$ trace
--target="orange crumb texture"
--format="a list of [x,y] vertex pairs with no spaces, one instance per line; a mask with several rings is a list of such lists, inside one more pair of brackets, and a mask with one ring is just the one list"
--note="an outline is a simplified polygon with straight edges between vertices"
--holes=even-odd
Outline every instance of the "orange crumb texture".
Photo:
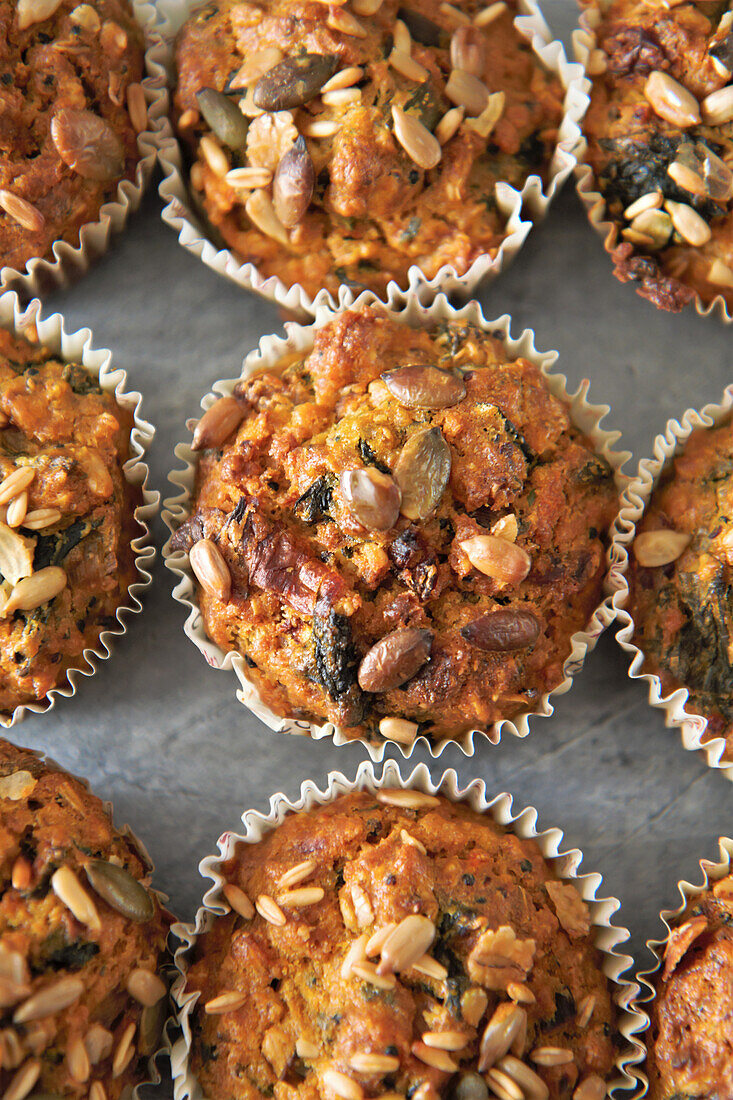
[[571,421],[566,404],[551,395],[539,370],[525,358],[511,359],[502,341],[461,320],[419,330],[369,309],[340,315],[316,332],[313,349],[241,382],[229,402],[240,425],[201,452],[193,516],[174,535],[173,549],[190,549],[203,538],[214,544],[232,581],[230,591],[201,587],[198,594],[207,632],[221,647],[245,655],[248,674],[274,712],[292,717],[333,721],[353,737],[377,737],[382,716],[412,720],[428,737],[454,737],[529,710],[561,680],[573,633],[584,629],[602,597],[607,528],[616,508],[612,469]]
[[728,875],[714,883],[690,903],[673,925],[664,953],[663,965],[656,980],[657,994],[652,1006],[648,1064],[651,1100],[672,1100],[676,1097],[703,1097],[715,1100],[733,1095],[733,1063],[731,1059],[730,1019],[733,1012],[733,940],[730,929],[733,918],[733,876]]
[[[165,987],[157,973],[162,962],[169,917],[150,888],[150,864],[134,841],[115,829],[104,806],[80,781],[35,754],[0,741],[0,986],[2,993],[0,1004],[0,1089],[6,1100],[22,1100],[26,1095],[89,1096],[117,1100],[127,1089],[147,1078],[146,1059],[157,1047],[166,1004]],[[92,887],[92,874],[102,893]]]
[[[380,801],[388,792],[350,794],[314,811],[292,815],[256,845],[241,844],[221,875],[260,908],[250,920],[231,911],[196,941],[186,991],[201,991],[194,1011],[192,1068],[211,1100],[269,1096],[279,1100],[381,1096],[435,1098],[444,1095],[487,1098],[486,1082],[524,1082],[525,1095],[561,1100],[585,1084],[587,1097],[602,1097],[615,1058],[614,1011],[592,935],[590,912],[573,885],[558,881],[534,841],[523,840],[463,805],[417,793],[414,808]],[[240,992],[239,1006],[218,1012],[215,998]],[[263,918],[263,895],[280,910],[277,924]]]

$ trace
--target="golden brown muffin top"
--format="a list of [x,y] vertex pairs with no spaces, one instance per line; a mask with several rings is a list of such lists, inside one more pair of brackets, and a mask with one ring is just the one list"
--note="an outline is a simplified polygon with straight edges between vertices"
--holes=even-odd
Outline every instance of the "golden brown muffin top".
[[546,72],[527,41],[512,25],[518,9],[514,0],[486,6],[472,0],[453,6],[430,0],[409,6],[394,0],[358,0],[332,5],[300,0],[276,0],[267,4],[214,0],[190,18],[180,33],[176,49],[177,79],[175,102],[178,129],[194,155],[191,185],[214,229],[241,259],[254,263],[262,275],[278,275],[288,286],[299,282],[312,297],[325,285],[334,291],[341,282],[382,290],[393,277],[404,286],[409,266],[417,264],[429,278],[447,263],[463,274],[482,253],[494,256],[507,231],[493,191],[498,180],[520,188],[531,173],[547,178],[562,113],[562,89],[556,77]]
[[76,247],[82,225],[96,221],[102,204],[114,200],[120,179],[133,179],[139,155],[135,130],[145,126],[145,106],[142,92],[143,38],[127,0],[0,0],[0,264],[22,269],[31,257],[50,257],[53,243],[63,239]]
[[281,715],[328,718],[355,736],[375,736],[382,717],[409,719],[431,737],[454,736],[529,709],[560,679],[573,632],[584,629],[600,599],[607,528],[616,506],[611,469],[571,422],[566,404],[552,396],[538,368],[524,358],[511,359],[502,341],[461,320],[417,329],[370,309],[344,312],[316,331],[313,348],[245,380],[207,412],[196,430],[193,443],[201,449],[193,516],[175,534],[172,547],[190,549],[207,633],[226,650],[238,649],[266,702]]
[[61,362],[48,348],[0,330],[0,709],[8,712],[20,703],[43,700],[50,689],[63,682],[67,668],[79,662],[83,649],[96,643],[102,630],[117,626],[115,614],[136,574],[129,540],[139,532],[132,513],[140,492],[129,487],[121,468],[129,456],[132,415],[101,389],[96,379],[80,364]]
[[733,674],[729,644],[733,631],[733,425],[730,421],[717,428],[694,431],[657,486],[639,526],[629,564],[630,610],[636,624],[635,641],[645,656],[645,670],[659,675],[665,694],[682,686],[689,690],[688,710],[708,718],[706,739],[722,735],[728,742],[723,759],[733,759]]
[[169,919],[150,887],[150,865],[132,839],[116,831],[102,802],[77,779],[29,751],[0,740],[0,1049],[2,1053],[0,1084],[5,1100],[21,1100],[30,1093],[117,1100],[124,1089],[145,1079],[145,1058],[157,1049],[161,1020],[165,1015],[165,987],[158,974]]
[[638,292],[661,308],[679,310],[697,293],[705,304],[721,294],[730,309],[733,305],[733,17],[728,4],[710,0],[665,4],[646,0],[614,0],[609,4],[585,3],[598,16],[597,37],[599,50],[592,56],[593,92],[584,128],[589,140],[588,158],[607,206],[607,217],[617,225],[617,247],[612,251],[619,279],[635,282]]
[[657,994],[650,1011],[651,1019],[648,1065],[650,1081],[650,1100],[670,1100],[687,1096],[708,1100],[726,1100],[733,1092],[730,1021],[733,1014],[733,877],[729,875],[715,883],[700,896],[692,900],[673,926],[665,948],[663,966],[656,979]]
[[534,841],[521,840],[465,806],[411,790],[349,794],[313,811],[291,815],[260,842],[241,845],[221,867],[224,898],[233,908],[197,940],[186,982],[186,992],[201,991],[194,1011],[192,1068],[208,1098],[254,1100],[258,1097],[360,1100],[372,1096],[435,1098],[443,1095],[486,1100],[487,1086],[524,1087],[526,1096],[567,1097],[581,1084],[585,1100],[605,1095],[604,1083],[614,1063],[613,1008],[592,937],[590,912],[573,885],[557,880]]

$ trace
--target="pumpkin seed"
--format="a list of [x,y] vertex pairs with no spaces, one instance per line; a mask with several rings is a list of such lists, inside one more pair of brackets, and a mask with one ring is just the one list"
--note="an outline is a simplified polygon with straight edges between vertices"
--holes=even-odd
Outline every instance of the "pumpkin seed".
[[339,63],[339,56],[306,53],[296,57],[287,57],[260,77],[254,86],[253,99],[255,106],[263,110],[273,112],[301,107],[310,101],[318,94],[325,83],[334,75]]
[[159,1048],[164,1024],[168,1013],[167,1001],[164,997],[153,1005],[144,1007],[140,1017],[138,1046],[140,1054],[147,1057],[155,1053]]
[[225,95],[210,87],[204,87],[195,94],[201,114],[210,128],[223,143],[233,150],[241,150],[246,144],[248,121],[242,114],[237,105]]
[[403,448],[393,472],[394,477],[402,493],[401,513],[410,519],[425,519],[437,506],[448,483],[451,467],[450,449],[438,427],[414,431]]
[[526,648],[536,641],[540,633],[540,622],[532,612],[519,610],[501,609],[487,613],[463,627],[461,631],[462,637],[476,648],[491,652],[507,652]]
[[284,226],[289,229],[298,224],[304,217],[311,200],[315,183],[315,169],[302,133],[279,161],[273,180],[273,203],[276,215]]
[[410,365],[385,372],[380,376],[392,395],[403,405],[414,408],[440,409],[452,406],[460,402],[466,395],[465,385],[459,376],[449,371],[430,365]]
[[92,887],[98,895],[120,914],[138,923],[143,923],[152,919],[155,913],[154,903],[149,891],[127,871],[123,868],[100,859],[90,861],[85,866],[85,872]]
[[363,658],[358,669],[358,681],[362,690],[372,692],[385,692],[393,690],[411,679],[428,660],[433,638],[433,632],[426,629],[412,628],[398,628],[387,635],[374,645]]
[[362,526],[370,530],[387,530],[395,524],[400,513],[401,491],[391,476],[373,468],[346,470],[341,473],[339,482],[341,492],[351,511]]
[[69,108],[61,108],[54,116],[51,123],[51,137],[59,155],[64,163],[83,178],[101,181],[113,180],[121,176],[125,167],[125,153],[120,139],[106,122],[92,111]]
[[405,24],[414,40],[425,46],[436,48],[445,45],[446,34],[439,25],[418,11],[405,7],[399,7],[397,17]]

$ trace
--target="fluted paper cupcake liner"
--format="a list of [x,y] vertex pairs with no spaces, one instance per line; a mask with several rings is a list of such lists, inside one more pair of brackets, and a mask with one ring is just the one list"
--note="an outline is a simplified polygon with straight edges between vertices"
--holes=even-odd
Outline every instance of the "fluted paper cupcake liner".
[[612,606],[620,626],[616,636],[622,648],[631,658],[628,676],[648,683],[650,705],[664,711],[666,726],[680,729],[683,747],[691,751],[703,750],[709,767],[721,769],[726,778],[733,780],[733,761],[721,761],[726,744],[722,736],[706,740],[707,719],[687,710],[688,690],[680,687],[665,696],[659,675],[643,671],[644,654],[634,642],[635,624],[628,608],[630,593],[628,578],[629,553],[636,534],[636,529],[661,477],[684,447],[693,430],[721,425],[730,418],[733,410],[733,384],[725,390],[721,403],[705,405],[701,410],[688,409],[680,420],[669,419],[664,433],[656,436],[653,457],[640,461],[637,475],[629,481],[623,492],[619,514],[613,526],[608,587],[612,594]]
[[[573,423],[590,438],[596,451],[604,457],[613,469],[620,489],[622,481],[621,469],[629,453],[613,450],[621,434],[601,429],[600,423],[610,409],[588,403],[589,383],[585,379],[574,393],[569,392],[565,376],[551,370],[558,357],[557,352],[537,352],[532,331],[527,329],[518,337],[511,336],[509,315],[488,322],[476,301],[456,310],[441,293],[430,305],[423,305],[416,295],[393,295],[386,305],[366,291],[348,309],[379,302],[389,317],[408,324],[429,327],[445,320],[464,319],[503,341],[510,356],[524,356],[540,370],[552,394],[567,404]],[[317,739],[333,736],[336,746],[355,741],[348,733],[328,722],[320,724],[277,716],[263,701],[259,692],[249,678],[245,662],[239,652],[225,652],[207,637],[198,605],[195,582],[186,552],[171,550],[169,539],[163,549],[165,563],[178,579],[173,597],[190,611],[183,629],[214,669],[233,669],[240,683],[238,698],[275,732],[308,735]],[[475,751],[474,734],[485,736],[496,745],[504,732],[525,738],[529,731],[529,719],[534,716],[549,716],[554,712],[551,699],[568,691],[586,656],[613,617],[608,598],[596,609],[584,631],[571,635],[570,650],[564,661],[562,682],[542,696],[535,711],[495,722],[488,730],[472,730],[460,739],[446,738],[434,742],[421,735],[411,746],[397,745],[404,756],[410,754],[414,744],[422,742],[434,758],[448,745],[457,744],[467,756]],[[258,348],[245,357],[240,378],[219,381],[201,403],[205,410],[221,396],[230,394],[237,382],[261,370],[271,368],[287,353],[311,348],[314,333],[335,315],[323,302],[317,308],[315,324],[308,326],[286,324],[286,336],[264,336]],[[176,446],[175,453],[185,466],[169,474],[169,480],[181,491],[164,502],[163,520],[172,532],[188,517],[195,483],[197,455],[186,442]],[[386,744],[399,744],[386,739],[376,744],[361,738],[372,760],[382,760]]]
[[[546,186],[537,174],[529,175],[520,191],[501,181],[494,190],[498,208],[506,220],[506,235],[493,259],[487,254],[477,258],[466,272],[460,275],[451,265],[445,265],[429,280],[415,264],[409,269],[407,286],[401,290],[417,291],[428,299],[440,291],[467,297],[483,282],[495,278],[518,253],[534,223],[542,221],[553,199],[575,167],[583,141],[580,124],[588,105],[588,84],[581,65],[568,61],[562,44],[553,38],[536,0],[519,0],[520,13],[514,23],[547,69],[558,77],[565,91],[564,112]],[[160,159],[164,175],[158,190],[165,203],[162,219],[176,231],[180,243],[215,271],[294,314],[314,314],[318,301],[336,307],[336,298],[324,288],[314,299],[298,283],[288,287],[278,276],[263,277],[254,265],[238,258],[228,249],[218,249],[209,238],[207,228],[190,197],[182,149],[170,126],[160,136]],[[174,82],[174,40],[179,30],[199,0],[159,0],[161,45],[150,52],[157,66],[167,70],[170,82]],[[342,286],[339,297],[352,295]]]
[[[606,201],[598,190],[593,169],[584,159],[587,145],[584,137],[582,149],[579,149],[575,168],[576,190],[586,212],[590,225],[601,238],[606,252],[610,254],[618,243],[618,226],[612,221],[606,219]],[[583,12],[580,18],[580,29],[573,32],[573,51],[576,59],[587,71],[591,55],[597,47],[597,37],[593,26],[594,18],[588,14],[601,9],[592,8]],[[705,304],[697,293],[694,300],[694,308],[700,316],[718,315],[725,324],[733,323],[733,318],[722,295],[717,295],[709,304]],[[589,79],[587,83],[588,91],[593,86]]]
[[199,994],[185,991],[188,956],[198,936],[209,929],[216,917],[230,911],[222,895],[222,863],[235,855],[237,845],[257,843],[289,814],[307,811],[334,801],[340,795],[355,791],[400,788],[442,795],[452,802],[463,802],[521,838],[534,840],[558,877],[573,884],[590,908],[596,946],[603,956],[602,971],[613,984],[613,999],[618,1011],[618,1031],[624,1041],[616,1060],[616,1077],[609,1084],[609,1097],[618,1097],[639,1085],[635,1067],[645,1057],[645,1048],[638,1035],[646,1022],[635,1006],[639,986],[624,976],[633,961],[617,949],[629,939],[629,932],[611,923],[620,905],[617,899],[598,897],[603,876],[579,871],[583,853],[577,849],[562,850],[563,834],[559,828],[537,829],[538,812],[532,807],[515,809],[512,796],[505,792],[488,799],[484,782],[478,778],[462,788],[454,769],[445,770],[434,784],[427,767],[422,763],[403,779],[398,763],[387,761],[378,777],[368,761],[359,766],[353,781],[337,771],[329,773],[324,790],[311,781],[305,781],[295,802],[278,792],[271,797],[269,814],[250,810],[242,814],[243,832],[225,831],[218,840],[219,854],[205,857],[198,866],[203,877],[211,880],[193,924],[175,924],[171,932],[181,943],[174,956],[177,972],[171,992],[177,1014],[175,1026],[168,1027],[175,1100],[202,1100],[202,1092],[188,1064],[191,1045],[191,1016]]
[[[698,885],[683,879],[677,882],[677,890],[681,899],[680,905],[673,909],[665,909],[660,912],[660,920],[664,925],[666,934],[660,939],[649,939],[646,945],[655,958],[654,965],[637,973],[636,978],[640,988],[637,1010],[644,1020],[643,1031],[650,1026],[649,1008],[656,997],[654,979],[663,964],[665,950],[672,930],[689,905],[703,895],[714,883],[731,874],[731,860],[733,856],[733,840],[727,837],[719,837],[719,861],[700,859],[699,864],[702,874],[702,882]],[[636,1070],[644,1085],[648,1084],[646,1074],[641,1070]]]
[[127,632],[127,618],[142,611],[142,596],[152,582],[151,570],[155,555],[149,525],[159,510],[160,494],[147,487],[149,471],[144,458],[154,436],[154,428],[141,415],[142,398],[139,392],[126,390],[127,373],[112,366],[112,352],[93,348],[91,331],[87,328],[70,333],[65,330],[63,317],[58,312],[44,318],[40,302],[36,298],[23,312],[16,294],[11,291],[0,295],[0,325],[19,336],[28,328],[37,332],[40,341],[63,360],[81,364],[98,383],[103,391],[113,396],[117,403],[132,414],[134,422],[130,437],[130,456],[122,467],[126,481],[140,491],[142,502],[134,511],[134,518],[141,532],[131,542],[138,579],[129,586],[126,602],[116,610],[117,625],[102,632],[95,646],[86,648],[75,666],[69,669],[63,681],[50,690],[44,701],[16,706],[11,715],[0,714],[0,725],[8,728],[22,720],[26,713],[41,714],[53,709],[58,697],[69,698],[75,694],[82,677],[93,676],[99,662],[111,657],[114,642]]
[[37,257],[30,259],[22,270],[7,266],[0,267],[0,290],[13,289],[25,300],[68,285],[83,275],[95,260],[108,250],[112,237],[124,228],[131,214],[138,209],[156,163],[158,147],[168,126],[168,95],[164,70],[155,59],[159,53],[156,8],[149,0],[130,0],[134,14],[145,35],[145,74],[141,82],[147,106],[147,126],[137,137],[140,159],[137,163],[134,180],[123,180],[118,184],[114,200],[102,205],[96,220],[81,227],[78,243],[74,244],[61,240],[52,245],[52,258]]

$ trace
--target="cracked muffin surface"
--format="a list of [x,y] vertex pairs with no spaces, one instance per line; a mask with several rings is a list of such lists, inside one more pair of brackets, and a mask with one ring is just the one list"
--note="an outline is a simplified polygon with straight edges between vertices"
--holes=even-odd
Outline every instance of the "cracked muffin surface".
[[641,521],[629,559],[630,611],[635,624],[634,642],[644,655],[644,670],[659,676],[664,696],[683,686],[689,693],[686,709],[707,719],[706,740],[722,736],[726,742],[723,759],[733,760],[733,665],[731,647],[733,629],[733,424],[729,421],[719,427],[694,431],[657,486]]
[[47,347],[0,330],[0,709],[7,715],[19,704],[43,701],[51,689],[66,683],[67,669],[82,664],[83,650],[96,645],[103,630],[119,628],[116,615],[137,575],[131,541],[142,533],[133,511],[141,501],[140,490],[127,482],[122,467],[130,456],[131,414],[101,389],[95,377],[81,365],[59,361]]
[[356,1100],[385,1094],[433,1100],[443,1095],[488,1100],[488,1087],[546,1098],[602,1099],[615,1057],[614,1010],[592,935],[590,911],[573,885],[558,880],[534,841],[522,840],[462,804],[410,790],[384,790],[344,795],[323,807],[289,816],[258,843],[237,845],[235,856],[220,864],[227,915],[217,917],[191,950],[184,993],[200,992],[192,1017],[191,1067],[207,1097],[288,1100],[298,1097]]
[[235,0],[214,0],[190,18],[177,37],[175,111],[177,129],[193,160],[190,177],[193,195],[221,242],[265,276],[277,275],[287,286],[301,284],[312,298],[323,286],[335,292],[341,283],[383,291],[391,278],[405,286],[409,267],[415,264],[430,279],[446,264],[462,275],[480,255],[495,256],[507,230],[494,191],[500,180],[520,190],[529,175],[538,174],[546,183],[562,114],[563,90],[557,78],[546,70],[512,21],[519,10],[514,0],[485,8],[472,0],[453,6],[427,0],[411,8],[393,0],[335,5],[279,0],[263,5]]
[[243,380],[205,414],[194,432],[194,446],[200,449],[192,514],[172,536],[171,550],[188,550],[207,634],[225,650],[239,651],[265,703],[281,716],[332,721],[352,737],[403,736],[455,737],[530,709],[562,679],[572,633],[584,629],[601,598],[607,529],[616,507],[611,467],[572,423],[566,404],[551,395],[539,369],[522,357],[512,360],[502,342],[463,320],[416,330],[374,309],[343,312],[315,332],[313,348]]
[[705,306],[721,295],[730,312],[733,306],[733,15],[728,4],[709,0],[667,4],[649,0],[615,0],[599,9],[596,4],[584,4],[595,26],[598,48],[592,56],[593,88],[584,130],[589,142],[587,159],[606,204],[605,220],[613,222],[617,231],[609,247],[618,279],[633,282],[638,292],[660,308],[677,312],[698,295]]
[[124,1092],[147,1078],[146,1058],[158,1049],[161,1027],[166,1014],[166,988],[157,971],[162,964],[169,917],[150,888],[150,864],[133,839],[116,830],[104,805],[82,782],[32,752],[0,740],[0,873],[4,882],[0,899],[0,1049],[2,1053],[0,1084],[5,1100],[21,1100],[30,1094],[117,1100]]
[[145,126],[145,103],[140,82],[143,71],[143,37],[126,0],[91,0],[82,4],[69,0],[0,0],[0,264],[22,270],[32,257],[52,258],[52,244],[62,240],[77,247],[81,227],[97,220],[102,204],[115,200],[119,181],[134,179],[138,159],[137,128]]
[[733,1015],[733,936],[730,931],[733,918],[733,875],[711,884],[698,898],[691,899],[685,911],[675,920],[665,948],[663,965],[655,980],[656,996],[650,1008],[651,1023],[648,1062],[651,1100],[673,1100],[680,1097],[694,1097],[703,1100],[723,1100],[733,1094],[733,1063],[731,1059],[731,1019]]

